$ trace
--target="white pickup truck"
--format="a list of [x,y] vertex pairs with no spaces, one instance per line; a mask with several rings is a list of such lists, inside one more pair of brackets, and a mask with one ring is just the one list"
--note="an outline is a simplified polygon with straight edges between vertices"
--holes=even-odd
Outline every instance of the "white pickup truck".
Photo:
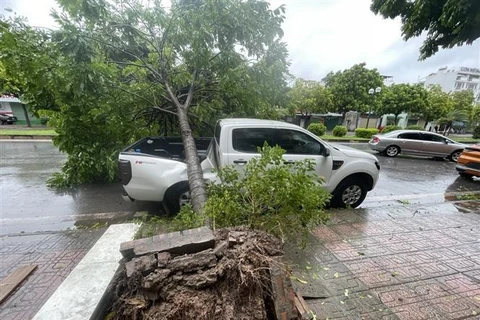
[[[265,141],[270,145],[277,145],[287,151],[283,157],[286,164],[308,158],[316,162],[316,173],[324,178],[324,186],[333,196],[330,204],[334,207],[357,207],[363,202],[368,191],[373,189],[378,179],[380,167],[377,158],[371,154],[351,148],[327,143],[308,131],[296,125],[277,121],[250,119],[225,119],[218,121],[213,138],[195,139],[200,154],[204,178],[207,182],[217,182],[218,179],[213,169],[230,165],[236,166],[239,170],[252,158],[258,156],[257,148],[263,146]],[[123,198],[128,201],[151,201],[162,202],[169,212],[177,212],[181,206],[189,201],[189,189],[186,164],[183,160],[183,146],[180,138],[152,138],[143,139],[124,149],[119,156],[119,167],[124,190]]]

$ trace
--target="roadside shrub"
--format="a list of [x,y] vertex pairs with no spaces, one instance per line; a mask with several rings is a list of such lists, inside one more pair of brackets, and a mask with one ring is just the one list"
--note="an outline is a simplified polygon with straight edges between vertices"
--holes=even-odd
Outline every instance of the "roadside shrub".
[[401,130],[402,128],[400,126],[394,125],[388,125],[383,128],[381,132],[382,134],[397,130]]
[[[324,206],[331,196],[321,185],[322,180],[314,171],[314,162],[310,160],[297,161],[293,164],[285,165],[281,156],[286,152],[278,147],[270,147],[266,144],[261,150],[261,157],[252,159],[244,166],[244,170],[241,174],[232,166],[221,168],[218,173],[221,183],[209,185],[209,196],[205,206],[203,219],[208,218],[214,228],[220,228],[234,226],[245,226],[250,229],[261,230],[274,234],[284,240],[296,241],[301,244],[308,236],[311,230],[328,219],[328,215],[324,210]],[[192,214],[183,209],[176,218],[176,222],[187,221],[191,226],[196,224],[192,220]],[[201,215],[196,215],[201,219]]]
[[475,139],[480,139],[480,126],[476,126],[473,131],[472,138]]
[[408,126],[404,129],[409,130],[419,130],[423,131],[424,129],[423,127],[416,125],[411,125],[409,126]]
[[322,136],[324,135],[326,130],[326,126],[324,124],[320,123],[312,123],[308,126],[307,130],[313,133],[318,136]]
[[355,129],[355,136],[361,138],[365,138],[369,139],[374,135],[378,133],[378,129],[374,128],[364,129],[366,128],[359,128]]
[[342,137],[346,135],[347,133],[347,128],[344,126],[337,125],[333,130],[333,135],[337,137]]
[[49,120],[49,118],[47,117],[41,117],[40,120],[41,125],[47,125],[47,124]]

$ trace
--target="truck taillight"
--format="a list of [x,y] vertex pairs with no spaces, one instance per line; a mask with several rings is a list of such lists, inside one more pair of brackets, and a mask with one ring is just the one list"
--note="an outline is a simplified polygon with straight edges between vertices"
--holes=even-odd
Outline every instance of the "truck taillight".
[[119,168],[119,172],[122,184],[125,185],[127,185],[130,181],[132,177],[132,172],[131,165],[130,161],[126,160],[120,159],[118,163]]

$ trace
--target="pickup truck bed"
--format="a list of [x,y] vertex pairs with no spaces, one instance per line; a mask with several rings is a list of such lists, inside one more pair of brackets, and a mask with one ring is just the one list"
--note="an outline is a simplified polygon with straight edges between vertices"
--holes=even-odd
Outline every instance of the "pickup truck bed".
[[[181,137],[145,137],[122,150],[122,152],[133,152],[146,154],[161,157],[172,159],[184,160],[184,149]],[[211,142],[212,138],[210,137],[202,137],[200,138],[195,138],[195,141],[199,156],[204,156]]]

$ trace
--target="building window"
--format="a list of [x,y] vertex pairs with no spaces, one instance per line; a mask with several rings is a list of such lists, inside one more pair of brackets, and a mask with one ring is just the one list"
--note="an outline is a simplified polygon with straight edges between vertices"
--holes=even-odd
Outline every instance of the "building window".
[[462,89],[463,85],[464,84],[460,82],[456,82],[455,85],[455,89],[457,90]]
[[476,86],[475,84],[468,84],[468,85],[467,89],[471,90],[475,90]]
[[478,82],[476,81],[480,79],[480,76],[472,75],[470,75],[468,81],[471,81]]

